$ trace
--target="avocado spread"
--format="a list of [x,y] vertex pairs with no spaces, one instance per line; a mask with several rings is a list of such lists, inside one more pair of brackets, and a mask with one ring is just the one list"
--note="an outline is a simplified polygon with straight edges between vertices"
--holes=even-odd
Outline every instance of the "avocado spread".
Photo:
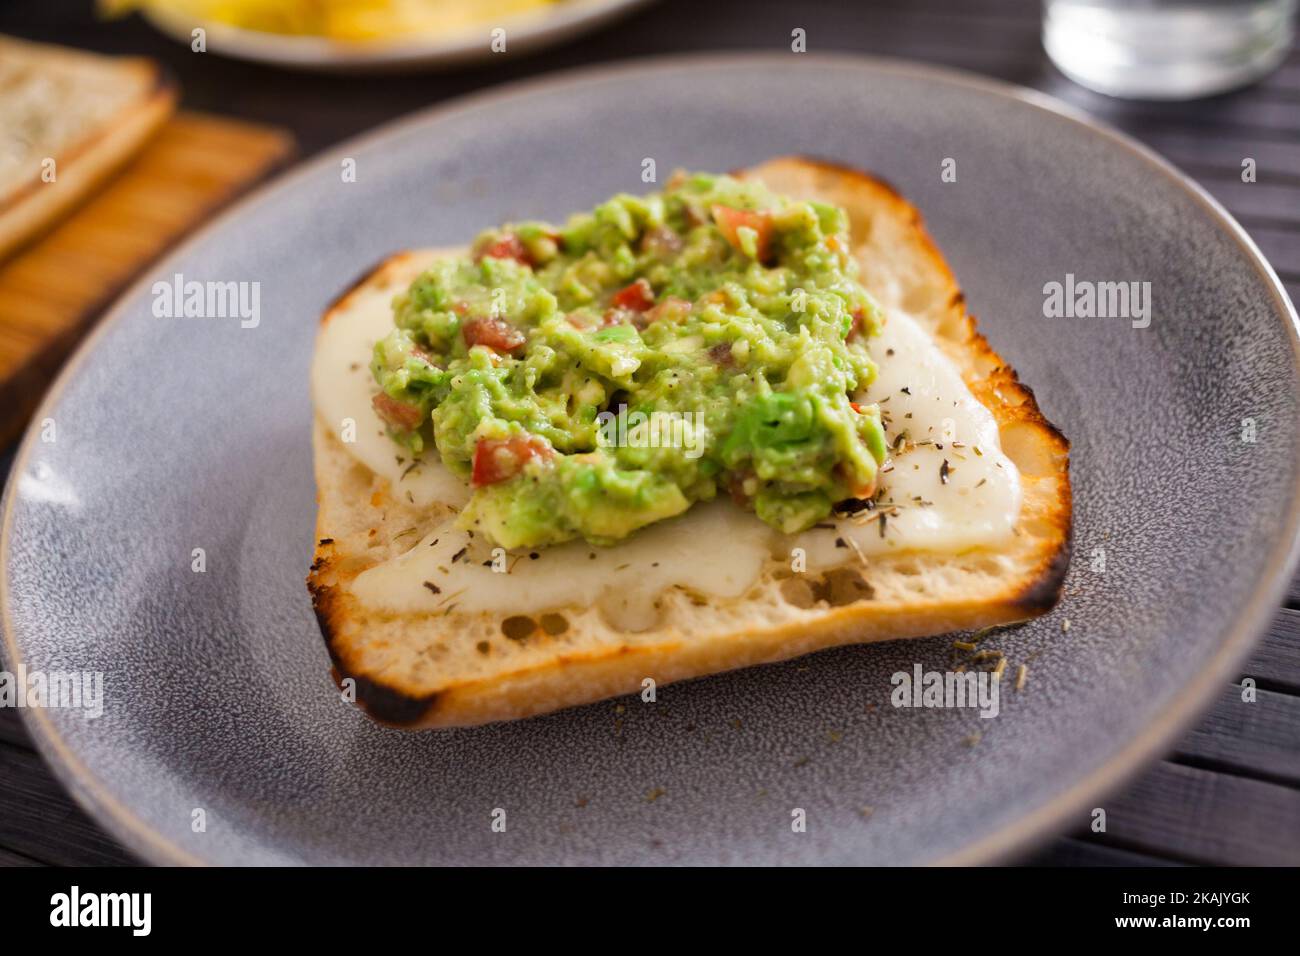
[[859,282],[849,250],[847,214],[835,206],[780,197],[761,185],[725,176],[677,173],[660,194],[616,196],[559,227],[532,221],[486,232],[474,242],[469,256],[438,261],[393,301],[395,329],[375,345],[371,369],[380,387],[374,405],[393,439],[417,457],[433,444],[447,467],[469,480],[475,492],[459,521],[506,548],[543,546],[575,538],[606,545],[723,492],[784,533],[803,530],[828,516],[837,502],[871,497],[887,450],[878,407],[850,400],[876,373],[866,345],[881,323],[879,309]]

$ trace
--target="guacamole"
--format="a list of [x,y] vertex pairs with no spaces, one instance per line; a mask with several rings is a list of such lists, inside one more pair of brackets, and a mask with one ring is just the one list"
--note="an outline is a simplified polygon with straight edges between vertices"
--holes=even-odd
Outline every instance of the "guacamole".
[[558,227],[531,221],[481,234],[466,257],[438,261],[393,301],[395,329],[375,345],[371,368],[380,389],[374,404],[394,440],[415,456],[434,445],[446,466],[469,480],[475,492],[459,520],[504,547],[538,547],[580,537],[604,545],[723,493],[785,533],[802,530],[829,516],[836,502],[871,496],[887,450],[878,407],[850,401],[876,374],[866,344],[881,322],[878,307],[856,279],[845,212],[828,204],[790,199],[727,176],[677,173],[662,192],[643,196],[620,194]]

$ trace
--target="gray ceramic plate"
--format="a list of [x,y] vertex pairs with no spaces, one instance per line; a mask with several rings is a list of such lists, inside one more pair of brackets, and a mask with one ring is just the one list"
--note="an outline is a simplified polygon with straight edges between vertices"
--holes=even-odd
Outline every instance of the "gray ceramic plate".
[[[1215,203],[1150,153],[1027,92],[935,69],[872,60],[787,56],[671,60],[547,79],[442,108],[331,152],[242,204],[159,266],[123,299],[54,389],[36,420],[53,419],[57,441],[30,435],[16,462],[6,505],[3,601],[9,665],[105,672],[106,712],[95,721],[68,710],[24,710],[32,735],[64,781],[111,832],[153,861],[368,863],[796,863],[978,861],[999,858],[1055,830],[1082,826],[1105,791],[1162,750],[1224,684],[1275,607],[1296,554],[1299,398],[1296,316],[1254,245]],[[356,275],[394,248],[463,242],[483,225],[520,217],[559,217],[620,189],[639,190],[641,163],[722,170],[797,151],[874,169],[921,207],[992,341],[1035,388],[1046,413],[1073,440],[1077,553],[1059,609],[998,641],[1013,662],[1032,661],[1025,691],[1005,694],[1001,716],[987,721],[968,710],[897,710],[889,705],[891,672],[948,662],[947,638],[852,648],[666,688],[655,705],[609,702],[514,724],[419,735],[380,728],[338,700],[303,583],[312,544],[313,503],[307,370],[318,313]],[[150,283],[178,272],[192,279],[261,282],[261,324],[154,318]],[[1150,282],[1154,309],[1146,330],[1123,319],[1045,318],[1043,285],[1076,279]],[[807,810],[807,833],[791,832],[794,807]],[[340,164],[354,158],[359,181],[341,183]],[[957,182],[940,181],[944,158],[957,160]],[[206,549],[207,573],[190,570],[195,547]],[[493,809],[507,810],[507,832],[490,829]],[[1242,419],[1252,419],[1259,441],[1242,442]]]

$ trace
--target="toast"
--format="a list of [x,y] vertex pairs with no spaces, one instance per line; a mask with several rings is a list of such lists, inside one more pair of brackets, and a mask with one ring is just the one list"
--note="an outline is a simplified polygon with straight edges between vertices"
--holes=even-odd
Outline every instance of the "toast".
[[[358,597],[358,576],[391,560],[420,560],[415,549],[439,546],[439,530],[458,503],[415,506],[411,493],[360,463],[318,413],[313,430],[318,493],[317,547],[307,586],[339,682],[374,719],[408,728],[445,727],[524,717],[641,690],[647,678],[660,684],[798,656],[836,645],[931,635],[1020,621],[1044,613],[1056,603],[1069,558],[1071,510],[1067,439],[1041,415],[1032,393],[976,330],[952,273],[925,231],[918,212],[888,185],[864,173],[804,158],[780,158],[735,175],[760,179],[778,193],[837,204],[847,211],[862,283],[884,307],[905,308],[955,366],[969,391],[995,419],[1003,453],[1020,469],[1021,505],[1011,537],[996,549],[905,550],[865,559],[846,550],[839,565],[800,574],[791,569],[787,548],[770,548],[753,580],[740,575],[737,594],[702,593],[684,576],[655,596],[652,607],[633,607],[620,596],[622,566],[606,570],[594,547],[571,544],[572,574],[582,576],[581,600],[523,615],[466,608],[448,593],[434,611],[377,611]],[[632,573],[652,577],[651,567],[695,562],[696,570],[733,564],[752,517],[726,500],[701,506],[632,537],[646,539],[632,555],[648,560]],[[325,312],[321,335],[367,302],[388,301],[441,252],[398,253],[359,281]],[[501,577],[500,589],[528,588],[528,578]],[[512,557],[527,571],[530,555]]]
[[154,62],[138,58],[116,58],[0,36],[0,126],[4,139],[0,144],[0,261],[42,233],[91,192],[95,186],[132,157],[175,108],[176,89]]

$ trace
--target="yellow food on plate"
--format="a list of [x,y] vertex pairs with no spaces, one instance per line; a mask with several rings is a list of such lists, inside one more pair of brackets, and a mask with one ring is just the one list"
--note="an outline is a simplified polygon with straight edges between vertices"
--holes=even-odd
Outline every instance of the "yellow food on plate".
[[197,24],[218,23],[247,30],[275,34],[317,36],[346,41],[364,41],[399,38],[404,36],[449,34],[555,4],[558,0],[101,0],[101,9],[112,16],[136,10],[152,10],[173,16],[192,16]]

